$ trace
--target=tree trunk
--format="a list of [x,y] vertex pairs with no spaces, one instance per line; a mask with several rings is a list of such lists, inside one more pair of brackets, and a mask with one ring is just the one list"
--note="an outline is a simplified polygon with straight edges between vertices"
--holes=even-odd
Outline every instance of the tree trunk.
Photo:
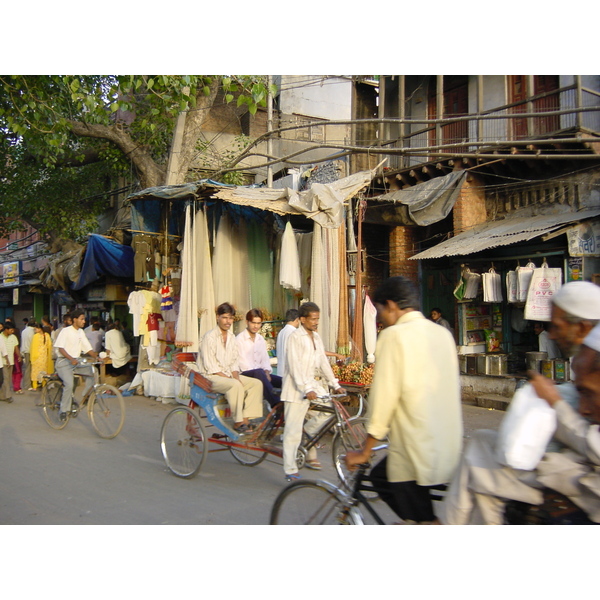
[[187,111],[182,145],[176,178],[176,184],[186,183],[187,175],[197,155],[196,145],[202,133],[202,127],[208,116],[211,108],[213,106],[221,85],[221,80],[217,77],[213,77],[209,88],[210,92],[207,96],[200,89],[196,96],[196,105],[195,109]]
[[119,125],[106,126],[99,124],[89,124],[77,121],[70,121],[71,131],[78,136],[105,139],[115,144],[132,162],[140,178],[140,184],[143,189],[163,185],[165,181],[166,172],[164,168],[155,162],[148,152],[137,144],[123,127]]

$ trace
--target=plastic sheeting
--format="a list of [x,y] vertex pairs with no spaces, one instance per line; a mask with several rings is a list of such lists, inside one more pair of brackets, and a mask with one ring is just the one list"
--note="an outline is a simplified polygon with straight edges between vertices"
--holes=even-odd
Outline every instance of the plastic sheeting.
[[123,278],[132,278],[134,273],[134,253],[131,246],[122,245],[112,240],[93,233],[89,237],[78,279],[71,287],[75,290],[79,290],[92,283],[104,275],[110,275]]
[[396,215],[404,224],[426,226],[443,220],[451,211],[458,197],[467,174],[466,170],[452,172],[442,177],[437,177],[404,190],[399,190],[388,193],[371,200],[370,211],[385,210],[389,207],[378,207],[374,200],[384,203],[400,204],[401,206],[395,207]]

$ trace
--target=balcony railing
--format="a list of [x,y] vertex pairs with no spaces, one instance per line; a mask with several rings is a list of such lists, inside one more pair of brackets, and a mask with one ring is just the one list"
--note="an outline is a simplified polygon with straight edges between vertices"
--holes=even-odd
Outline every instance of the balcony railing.
[[[440,159],[449,154],[482,153],[494,152],[501,147],[527,148],[539,144],[550,144],[553,140],[557,142],[581,141],[577,134],[600,135],[600,92],[573,85],[480,113],[436,119],[422,119],[386,120],[386,139],[381,146],[391,151],[387,166],[394,168],[408,167],[428,161]],[[392,125],[398,131],[405,131],[404,135],[391,136]]]

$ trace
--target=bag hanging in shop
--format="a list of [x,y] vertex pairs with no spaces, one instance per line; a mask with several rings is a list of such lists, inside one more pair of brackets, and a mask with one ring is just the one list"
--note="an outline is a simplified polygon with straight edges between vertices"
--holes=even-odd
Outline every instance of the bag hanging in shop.
[[553,294],[556,293],[562,284],[562,269],[558,268],[551,268],[543,265],[540,269],[535,269],[532,275],[525,306],[525,319],[535,321],[551,321],[551,302]]
[[518,302],[518,283],[517,272],[513,270],[514,271],[508,271],[506,277],[507,299],[507,303],[514,303]]
[[465,299],[472,299],[476,298],[480,291],[481,287],[481,275],[477,273],[473,273],[469,271],[466,277],[466,286],[464,296]]
[[493,303],[502,302],[501,280],[500,275],[496,273],[493,267],[488,271],[490,272],[482,274],[483,286],[483,296],[484,302],[491,302]]
[[517,302],[526,302],[529,286],[533,272],[536,268],[536,265],[531,261],[524,267],[517,267]]

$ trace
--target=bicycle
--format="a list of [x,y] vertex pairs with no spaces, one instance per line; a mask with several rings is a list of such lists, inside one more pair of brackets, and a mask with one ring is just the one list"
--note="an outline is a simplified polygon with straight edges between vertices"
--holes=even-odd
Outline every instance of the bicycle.
[[125,418],[125,403],[119,390],[114,386],[100,383],[98,370],[94,367],[101,362],[92,362],[81,358],[78,362],[82,366],[93,366],[94,385],[88,393],[79,404],[73,400],[72,409],[66,416],[65,420],[60,419],[60,406],[64,384],[58,375],[44,375],[43,379],[45,383],[42,392],[42,412],[47,423],[54,429],[60,430],[66,427],[70,418],[75,418],[87,403],[88,415],[94,429],[99,436],[106,439],[112,439],[119,434],[123,426]]

